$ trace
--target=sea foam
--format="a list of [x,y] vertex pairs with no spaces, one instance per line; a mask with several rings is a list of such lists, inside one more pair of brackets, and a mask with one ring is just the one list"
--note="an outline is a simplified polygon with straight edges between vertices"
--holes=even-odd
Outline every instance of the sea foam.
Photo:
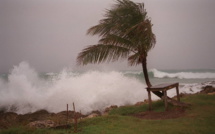
[[215,78],[215,73],[207,72],[183,72],[171,73],[160,71],[156,69],[151,69],[151,72],[153,72],[154,77],[159,78],[172,78],[187,79],[204,79],[208,78],[211,79]]
[[8,77],[8,81],[0,80],[0,108],[4,108],[8,111],[14,111],[21,114],[32,112],[42,109],[45,109],[51,112],[57,112],[62,111],[66,109],[66,104],[72,105],[73,101],[74,102],[78,111],[82,111],[82,113],[86,113],[95,110],[102,110],[106,107],[113,105],[122,105],[133,104],[139,101],[142,101],[147,98],[144,84],[138,80],[134,78],[125,77],[122,73],[114,71],[109,72],[89,71],[82,74],[76,75],[72,75],[71,70],[64,69],[62,72],[55,76],[50,80],[44,79],[40,77],[36,71],[25,62],[21,62],[18,66],[14,66],[10,73]]

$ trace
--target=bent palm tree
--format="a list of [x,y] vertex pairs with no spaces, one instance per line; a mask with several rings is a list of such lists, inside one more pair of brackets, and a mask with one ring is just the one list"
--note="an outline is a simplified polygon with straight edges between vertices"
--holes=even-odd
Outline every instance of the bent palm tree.
[[[79,54],[77,58],[78,65],[79,64],[85,65],[89,63],[97,63],[115,61],[121,58],[128,58],[128,61],[131,66],[133,65],[142,64],[143,71],[146,83],[149,88],[151,84],[148,77],[147,66],[147,54],[154,46],[156,42],[156,38],[152,31],[152,25],[150,20],[147,16],[147,12],[144,8],[144,3],[135,3],[131,1],[127,0],[117,0],[117,3],[113,6],[111,10],[107,10],[104,19],[100,20],[99,24],[94,26],[89,29],[87,33],[93,35],[99,35],[101,38],[98,44],[90,46],[82,50]],[[162,93],[158,92],[154,92],[157,96],[162,97]]]

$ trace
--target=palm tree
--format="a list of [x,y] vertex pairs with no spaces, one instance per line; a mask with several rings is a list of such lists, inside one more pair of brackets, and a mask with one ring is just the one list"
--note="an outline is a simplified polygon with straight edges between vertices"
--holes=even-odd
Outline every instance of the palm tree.
[[[129,0],[117,0],[115,5],[109,10],[106,10],[106,14],[104,15],[104,19],[100,20],[99,24],[92,27],[87,31],[88,34],[93,35],[97,35],[101,37],[98,44],[89,46],[81,51],[77,58],[77,62],[81,65],[85,65],[89,63],[97,63],[115,61],[119,60],[121,58],[127,58],[129,63],[131,66],[135,65],[142,64],[143,71],[146,83],[148,87],[151,87],[151,84],[149,80],[147,69],[147,55],[149,51],[153,48],[156,42],[156,38],[152,31],[152,24],[150,18],[148,17],[143,3],[135,3]],[[154,92],[157,96],[161,97],[164,95],[160,92]]]

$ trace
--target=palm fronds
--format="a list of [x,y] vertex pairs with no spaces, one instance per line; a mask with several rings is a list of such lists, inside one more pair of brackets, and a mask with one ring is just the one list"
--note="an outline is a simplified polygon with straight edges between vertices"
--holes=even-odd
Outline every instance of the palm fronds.
[[123,47],[112,45],[107,45],[99,44],[97,45],[93,45],[86,48],[80,53],[79,54],[77,60],[78,64],[87,65],[85,64],[92,63],[99,63],[107,61],[107,62],[119,60],[117,59],[122,58],[126,58],[129,54],[129,49],[127,49]]
[[147,17],[147,13],[145,9],[143,3],[135,3],[129,0],[117,0],[115,6],[114,4],[110,10],[106,10],[106,14],[104,15],[104,19],[100,20],[98,24],[88,29],[87,34],[100,36],[99,44],[97,45],[90,46],[86,48],[78,55],[77,62],[84,65],[90,63],[99,63],[107,61],[107,62],[111,61],[115,61],[121,58],[129,57],[128,60],[130,65],[135,65],[139,64],[144,57],[142,56],[147,56],[147,52],[154,47],[156,40],[151,28],[152,26],[150,19]]

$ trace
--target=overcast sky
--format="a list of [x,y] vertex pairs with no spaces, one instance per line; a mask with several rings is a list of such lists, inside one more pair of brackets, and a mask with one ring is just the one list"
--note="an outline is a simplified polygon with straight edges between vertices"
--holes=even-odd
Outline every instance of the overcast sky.
[[[94,25],[98,24],[98,21],[104,17],[105,9],[109,9],[115,0],[0,0],[0,72],[7,72],[22,61],[26,61],[37,70],[43,72],[57,72],[66,67],[77,69],[88,69],[96,68],[124,70],[127,69],[141,69],[141,66],[130,68],[125,61],[115,63],[103,64],[98,66],[92,65],[82,67],[76,65],[76,57],[79,52],[88,45],[92,45],[97,43],[98,39],[97,37],[86,35],[87,29]],[[135,2],[144,2],[148,15],[151,19],[153,24],[153,30],[157,38],[156,47],[149,52],[148,61],[148,68],[167,69],[215,69],[215,10],[215,0],[132,0]]]

